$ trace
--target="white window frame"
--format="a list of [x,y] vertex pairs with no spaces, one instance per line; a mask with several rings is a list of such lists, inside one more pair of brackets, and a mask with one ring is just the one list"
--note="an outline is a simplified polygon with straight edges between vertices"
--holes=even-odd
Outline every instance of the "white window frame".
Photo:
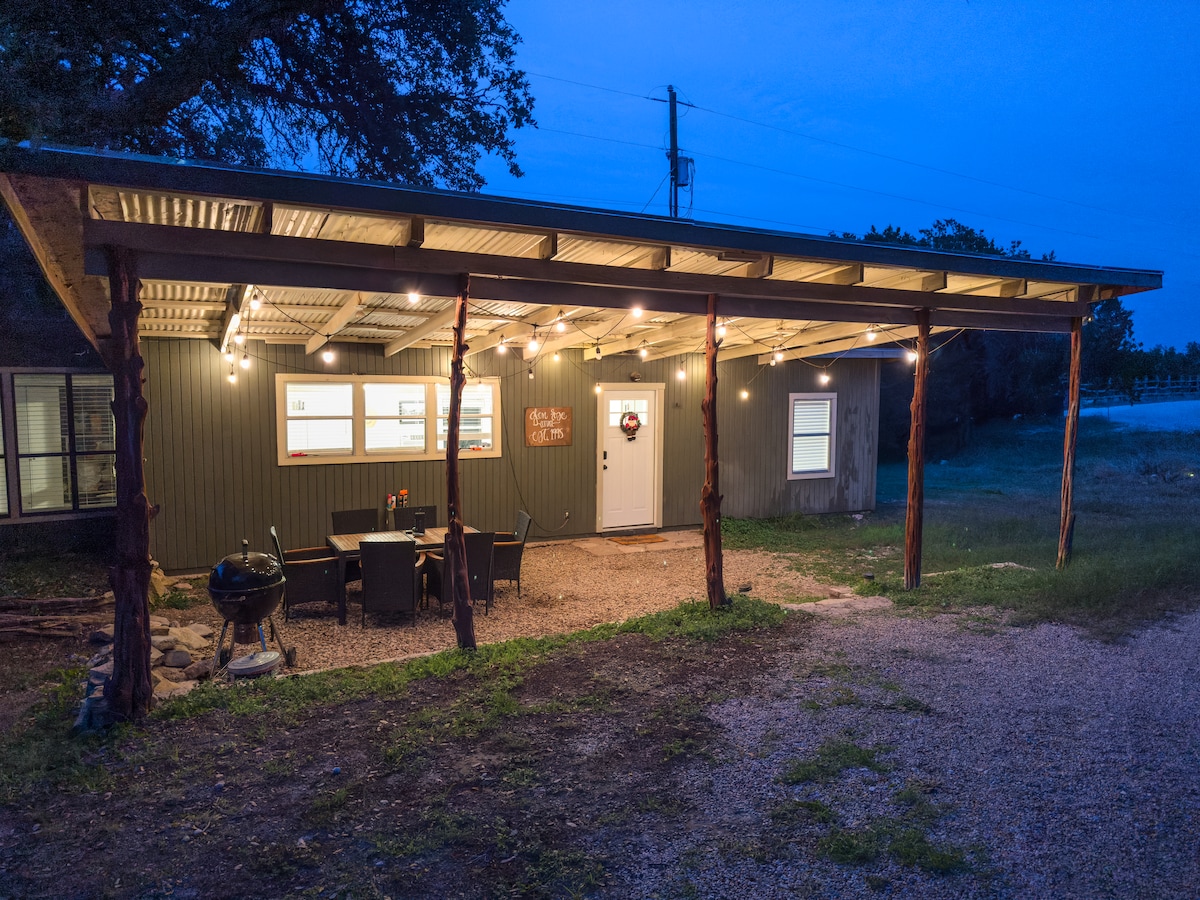
[[[836,477],[836,451],[837,393],[789,393],[788,398],[786,429],[786,454],[787,480],[815,479]],[[793,433],[794,411],[797,402],[827,402],[829,406],[829,433],[809,433],[802,436],[826,436],[828,443],[828,456],[829,464],[827,469],[796,472],[792,470],[792,463],[795,437],[799,436]]]
[[[449,377],[417,376],[290,374],[276,374],[277,462],[279,466],[340,464],[372,462],[394,462],[445,459],[445,450],[437,451],[437,385],[449,386]],[[350,453],[313,453],[297,456],[291,455],[287,443],[287,386],[292,383],[312,384],[321,383],[349,384],[353,386],[352,433],[352,449]],[[364,384],[425,384],[425,447],[423,451],[366,451],[366,405]],[[467,385],[485,384],[491,386],[493,406],[492,447],[484,449],[473,448],[460,450],[460,459],[479,458],[497,458],[501,456],[501,401],[500,378],[471,378]]]

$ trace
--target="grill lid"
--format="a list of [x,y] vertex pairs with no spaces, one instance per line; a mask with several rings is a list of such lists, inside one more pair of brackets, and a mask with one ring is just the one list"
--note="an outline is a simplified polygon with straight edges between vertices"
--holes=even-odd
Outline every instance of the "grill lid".
[[227,556],[214,567],[210,575],[208,590],[226,593],[249,593],[275,587],[284,582],[284,574],[282,566],[276,558],[268,554],[249,551],[248,540],[243,540],[242,552]]

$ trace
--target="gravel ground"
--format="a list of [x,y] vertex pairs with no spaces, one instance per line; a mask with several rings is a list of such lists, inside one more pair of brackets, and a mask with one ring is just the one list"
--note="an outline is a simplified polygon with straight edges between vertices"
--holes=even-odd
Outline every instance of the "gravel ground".
[[[637,847],[609,847],[595,834],[595,847],[610,859],[624,859],[618,879],[642,896],[728,898],[903,896],[927,897],[1200,898],[1200,612],[1172,618],[1115,644],[1102,643],[1065,626],[1013,627],[986,611],[931,618],[885,610],[813,617],[750,696],[729,699],[709,709],[723,749],[713,760],[697,759],[678,769],[674,787],[689,813],[678,827],[648,830]],[[599,540],[529,545],[524,556],[522,599],[502,585],[492,615],[475,617],[479,642],[569,631],[672,607],[683,599],[704,597],[703,562],[698,533],[681,532],[658,544],[623,549]],[[811,852],[796,854],[763,845],[780,834],[770,814],[788,800],[821,801],[835,811],[837,828],[859,832],[906,815],[895,794],[916,785],[937,812],[926,832],[933,841],[965,852],[968,872],[940,876],[898,863],[885,852],[867,866],[836,865]],[[329,615],[307,615],[287,625],[303,669],[376,662],[453,647],[453,625],[435,609],[421,613],[417,625],[360,626],[352,603],[349,625],[341,629]],[[826,588],[790,571],[786,556],[730,550],[724,555],[727,586],[751,585],[751,596],[783,602],[826,595]],[[778,777],[793,760],[808,758],[833,738],[877,748],[889,772],[850,769],[827,784],[783,785]],[[811,848],[830,827],[797,825],[793,845]],[[205,606],[179,615],[220,624]]]
[[[1197,898],[1200,886],[1200,612],[1172,619],[1117,645],[1096,642],[1071,628],[1049,624],[1034,628],[984,627],[962,615],[922,618],[873,612],[813,621],[813,631],[775,671],[764,673],[763,689],[751,697],[730,700],[711,711],[730,748],[717,765],[697,763],[679,776],[677,787],[703,828],[642,848],[626,874],[650,896],[675,896],[685,884],[689,895],[710,898],[856,897],[884,892],[891,897]],[[769,833],[768,812],[788,800],[822,801],[836,812],[839,827],[853,831],[905,814],[895,792],[915,784],[942,813],[928,833],[931,840],[964,850],[971,865],[967,874],[935,875],[881,858],[859,867],[763,854],[758,835]],[[863,747],[877,747],[891,771],[848,770],[830,784],[783,785],[777,778],[791,760],[809,758],[828,739],[848,739]],[[924,711],[895,709],[897,691],[927,706]],[[828,701],[836,689],[852,690],[858,702]],[[740,840],[744,848],[730,852],[729,839]],[[800,828],[796,844],[812,843]]]
[[[509,582],[498,582],[493,610],[487,616],[478,608],[474,619],[477,641],[481,644],[505,641],[517,637],[565,633],[672,608],[683,600],[706,598],[701,532],[665,532],[661,543],[624,547],[600,538],[527,545],[523,557],[521,598]],[[277,614],[289,643],[297,647],[299,671],[310,671],[350,665],[366,665],[454,648],[455,636],[448,606],[441,612],[435,599],[417,618],[415,627],[409,622],[379,623],[372,616],[363,628],[356,583],[350,583],[348,625],[339,628],[335,615],[314,605],[300,606],[291,620],[282,624],[282,613]],[[724,560],[725,582],[731,591],[749,583],[753,596],[768,600],[788,600],[825,595],[826,588],[790,569],[785,557],[755,551],[725,551]],[[166,610],[163,614],[181,624],[199,621],[220,629],[221,617],[206,603],[185,611]],[[239,645],[238,656],[251,649]]]

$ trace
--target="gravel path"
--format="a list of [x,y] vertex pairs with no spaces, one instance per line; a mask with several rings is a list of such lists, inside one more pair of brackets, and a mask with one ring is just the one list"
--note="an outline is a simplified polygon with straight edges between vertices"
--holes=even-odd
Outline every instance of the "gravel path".
[[[964,616],[907,617],[891,612],[870,612],[839,620],[819,619],[753,697],[731,700],[714,709],[730,751],[715,765],[697,763],[679,777],[678,788],[693,811],[694,831],[646,847],[625,874],[649,895],[672,896],[685,884],[693,896],[715,898],[858,897],[886,889],[888,897],[1193,898],[1200,896],[1200,612],[1176,618],[1117,645],[1099,643],[1066,626],[984,627]],[[895,793],[914,786],[942,812],[928,832],[931,840],[964,850],[972,868],[965,874],[931,875],[887,857],[859,867],[787,857],[762,860],[765,833],[780,839],[769,812],[789,800],[820,801],[836,812],[838,827],[857,832],[906,814]],[[877,747],[890,772],[848,769],[830,784],[783,785],[778,778],[792,760],[809,758],[829,739],[849,740],[863,747]],[[794,843],[811,847],[827,826],[797,829]],[[744,845],[730,853],[731,835]]]

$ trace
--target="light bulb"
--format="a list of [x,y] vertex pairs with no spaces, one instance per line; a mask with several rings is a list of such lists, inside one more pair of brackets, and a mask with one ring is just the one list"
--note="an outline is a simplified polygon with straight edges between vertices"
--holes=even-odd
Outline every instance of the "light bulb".
[[742,389],[740,392],[740,396],[742,400],[748,399],[749,393],[747,389]]
[[554,327],[557,332],[561,333],[565,332],[566,328],[566,324],[560,317],[556,322]]
[[529,369],[528,374],[528,379],[530,380],[534,380],[534,373],[532,369]]
[[334,362],[335,355],[332,349],[326,348],[322,354],[322,358],[324,362],[328,364]]
[[262,304],[260,299],[256,296],[251,299],[249,305],[250,309],[256,311],[260,309]]
[[648,355],[648,349],[644,346],[639,349],[639,356],[644,360]]
[[831,377],[826,371],[822,371],[819,376],[819,382],[823,385],[829,384]]
[[536,353],[541,345],[535,335],[530,338],[528,345],[528,351],[532,353]]
[[723,323],[717,326],[715,330],[717,338],[722,338],[726,336],[727,330],[726,325]]
[[869,342],[873,342],[877,339],[877,334],[873,327],[869,327],[865,334],[866,340]]
[[237,381],[237,377],[236,372],[231,370],[227,378],[228,382],[234,385]]
[[250,359],[248,354],[244,354],[240,361],[240,365],[242,369],[247,369],[251,366]]
[[555,351],[553,355],[553,359],[555,362],[559,362],[561,358],[559,352]]
[[633,307],[631,310],[631,314],[633,318],[640,318],[643,314],[643,310],[639,307]]
[[774,367],[777,365],[777,361],[774,357],[769,362],[770,366]]
[[503,335],[500,340],[496,348],[496,352],[501,355],[506,354],[507,352],[507,347],[504,341]]
[[678,380],[686,380],[686,372],[682,364],[677,371],[676,376]]
[[246,339],[244,334],[239,331],[234,336],[234,343],[240,346],[244,344]]
[[227,350],[224,354],[225,361],[232,364],[235,360],[235,356],[232,350]]
[[913,363],[917,361],[918,357],[918,352],[909,349],[906,353],[906,358],[909,363]]
[[602,391],[601,383],[597,382],[594,388],[594,392],[599,395]]
[[595,359],[599,361],[602,357],[601,348],[598,343],[595,347]]
[[413,291],[408,293],[407,298],[409,303],[415,305],[420,301],[420,295],[417,291]]
[[780,362],[784,360],[784,353],[780,350],[776,350],[774,354],[774,359],[776,362]]

